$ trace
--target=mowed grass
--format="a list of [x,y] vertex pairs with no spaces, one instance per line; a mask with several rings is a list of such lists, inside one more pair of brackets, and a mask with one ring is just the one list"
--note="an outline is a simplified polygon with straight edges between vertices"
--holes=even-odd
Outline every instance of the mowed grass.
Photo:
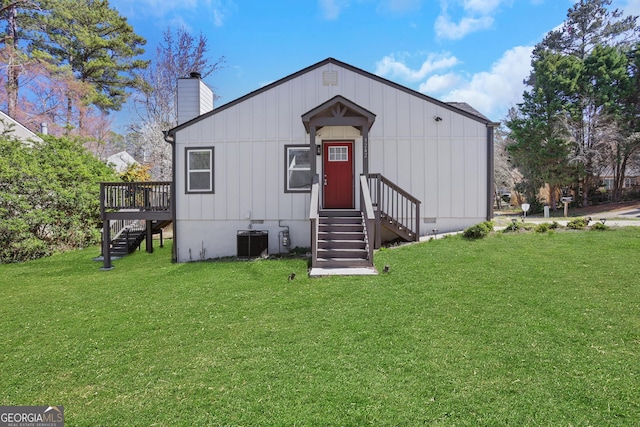
[[[513,425],[570,426],[639,425],[640,416],[640,227],[598,232],[592,231],[493,235],[475,242],[456,237],[377,252],[377,268],[390,265],[390,273],[372,277],[306,278],[307,262],[299,259],[171,264],[169,247],[115,261],[114,271],[99,271],[100,264],[92,261],[98,249],[71,252],[30,263],[0,266],[0,405],[63,405],[68,426],[429,426]],[[298,273],[294,281],[286,281],[291,271]]]

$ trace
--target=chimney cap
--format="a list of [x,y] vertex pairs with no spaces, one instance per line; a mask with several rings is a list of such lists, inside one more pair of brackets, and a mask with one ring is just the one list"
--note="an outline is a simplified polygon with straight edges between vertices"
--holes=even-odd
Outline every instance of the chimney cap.
[[196,71],[192,71],[194,72],[190,72],[190,78],[194,78],[201,79],[201,73],[200,73]]

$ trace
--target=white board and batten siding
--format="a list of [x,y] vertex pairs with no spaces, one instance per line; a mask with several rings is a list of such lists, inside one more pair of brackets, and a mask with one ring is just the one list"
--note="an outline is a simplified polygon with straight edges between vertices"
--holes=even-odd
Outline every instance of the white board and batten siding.
[[[292,246],[308,247],[310,243],[309,212],[309,193],[285,193],[285,146],[310,144],[300,116],[339,94],[377,116],[369,134],[369,172],[382,174],[421,200],[422,234],[429,233],[435,228],[442,232],[463,228],[486,219],[488,199],[488,151],[487,124],[440,102],[432,102],[427,98],[395,86],[387,81],[353,69],[333,60],[297,73],[217,109],[175,131],[176,203],[177,253],[178,262],[236,255],[236,231],[252,229],[269,231],[269,253],[281,251],[279,233],[284,225],[290,227]],[[214,147],[214,194],[185,194],[185,147]],[[362,138],[356,128],[321,128],[315,141],[342,139],[354,141],[355,177],[363,172]],[[325,71],[336,72],[336,85],[327,85],[322,76]],[[318,173],[322,168],[321,156],[315,156]]]
[[192,75],[192,77],[178,79],[177,84],[177,97],[181,100],[188,100],[188,102],[178,102],[177,109],[177,116],[178,124],[182,124],[188,121],[212,110],[214,106],[213,93],[209,87],[200,79],[199,75]]

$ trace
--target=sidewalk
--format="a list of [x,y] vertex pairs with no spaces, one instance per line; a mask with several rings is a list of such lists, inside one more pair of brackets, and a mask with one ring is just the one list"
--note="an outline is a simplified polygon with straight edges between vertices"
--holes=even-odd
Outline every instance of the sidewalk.
[[[606,205],[591,207],[584,209],[569,209],[569,217],[557,216],[563,214],[561,209],[555,212],[553,216],[546,218],[539,214],[526,217],[526,222],[531,223],[536,223],[551,222],[555,221],[564,226],[571,220],[577,218],[586,218],[591,217],[593,222],[598,221],[605,220],[605,224],[609,226],[640,226],[640,203],[636,202],[622,206],[617,206],[607,209]],[[517,212],[519,213],[498,215],[494,217],[494,223],[505,226],[515,218],[522,222],[521,211]]]

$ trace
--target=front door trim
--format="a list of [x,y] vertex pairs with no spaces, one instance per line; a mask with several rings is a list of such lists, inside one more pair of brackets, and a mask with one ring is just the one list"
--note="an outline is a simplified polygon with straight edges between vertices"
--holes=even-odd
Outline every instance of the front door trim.
[[328,209],[355,209],[355,172],[354,151],[355,141],[351,140],[323,140],[322,173],[320,181],[323,189],[323,208]]

